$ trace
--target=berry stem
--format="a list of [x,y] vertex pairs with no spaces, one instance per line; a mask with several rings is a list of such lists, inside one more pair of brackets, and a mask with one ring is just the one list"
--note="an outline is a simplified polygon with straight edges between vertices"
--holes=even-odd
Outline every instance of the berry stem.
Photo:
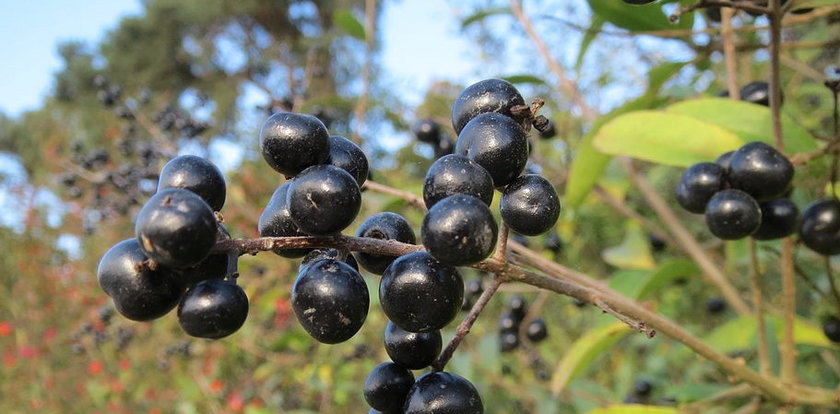
[[509,238],[510,229],[506,222],[502,219],[501,224],[498,233],[497,240],[496,249],[492,257],[497,260],[502,261],[506,260],[507,252],[507,246]]
[[368,180],[363,184],[362,190],[368,189],[376,192],[395,196],[404,200],[414,207],[424,210],[426,209],[424,200],[421,198],[410,192],[398,189],[379,183]]
[[502,278],[496,276],[485,289],[470,310],[469,314],[459,325],[456,330],[456,334],[439,356],[431,365],[434,371],[442,371],[466,335],[470,332],[471,328],[491,298],[499,288],[502,282]]
[[749,242],[750,270],[750,287],[755,313],[758,341],[758,352],[759,372],[763,375],[770,375],[770,364],[769,349],[763,308],[764,304],[761,288],[761,277],[757,255],[756,241],[750,237]]

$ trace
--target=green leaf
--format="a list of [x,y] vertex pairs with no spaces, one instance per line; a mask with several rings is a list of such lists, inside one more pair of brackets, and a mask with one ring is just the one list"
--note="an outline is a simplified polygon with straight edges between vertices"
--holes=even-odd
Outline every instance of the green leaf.
[[[718,351],[725,353],[752,348],[756,342],[757,322],[753,316],[742,316],[719,326],[705,338],[705,342]],[[832,348],[833,347],[820,328],[813,325],[809,322],[797,317],[794,321],[794,342],[799,345],[808,345]],[[766,325],[774,327],[776,340],[781,341],[783,326],[782,318],[774,315],[766,315]]]
[[[717,125],[738,135],[744,142],[761,141],[773,144],[773,136],[772,117],[770,109],[764,106],[736,100],[723,98],[703,98],[683,101],[664,108],[667,112],[691,116],[711,124]],[[785,152],[789,154],[808,151],[817,148],[817,143],[808,131],[787,115],[782,114],[782,124],[785,146]]]
[[350,12],[346,10],[337,10],[333,16],[333,23],[349,35],[359,40],[365,41],[366,35],[364,25]]
[[680,71],[684,67],[693,62],[689,61],[683,61],[681,62],[666,62],[652,68],[648,73],[648,89],[654,91],[658,91],[666,81],[670,79]]
[[627,221],[625,225],[625,235],[623,240],[620,245],[607,248],[603,250],[601,256],[605,262],[615,267],[623,269],[638,269],[645,270],[654,268],[656,264],[651,252],[647,236],[639,224],[633,221]]
[[510,75],[501,78],[513,84],[546,84],[545,80],[536,76],[527,74],[519,74],[515,75]]
[[599,408],[588,411],[588,414],[676,414],[679,412],[674,408],[670,407],[652,406],[633,404],[624,404],[620,405],[613,405],[603,408]]
[[667,16],[662,10],[661,4],[657,2],[646,5],[638,6],[629,5],[623,2],[614,0],[588,0],[589,5],[595,14],[616,26],[631,31],[652,31],[682,29],[690,29],[693,25],[694,14],[683,15],[676,24],[672,24]]
[[461,30],[465,29],[469,26],[473,24],[481,21],[487,17],[495,15],[504,14],[510,14],[510,9],[506,7],[497,7],[499,8],[494,8],[479,10],[471,15],[464,18],[461,22]]
[[711,123],[705,122],[689,116],[661,111],[636,111],[615,118],[600,129],[593,141],[593,146],[599,151],[614,155],[624,155],[666,165],[685,167],[698,162],[716,159],[721,153],[738,148],[744,143],[737,135]]
[[675,280],[695,275],[699,273],[699,269],[695,263],[691,260],[685,259],[670,259],[663,262],[656,271],[648,275],[643,282],[639,283],[637,290],[630,296],[636,299],[643,299],[665,287],[672,284]]
[[834,5],[840,5],[840,0],[799,0],[795,2],[795,6],[791,9],[794,10],[802,8],[818,7]]
[[726,390],[730,386],[717,383],[695,383],[688,383],[670,386],[667,389],[667,394],[671,396],[681,403],[693,402],[707,398]]
[[604,18],[596,14],[592,14],[592,20],[589,27],[583,36],[574,67],[575,72],[579,72],[582,66],[586,52],[587,52],[593,40],[596,38],[606,21]]
[[567,351],[552,377],[551,390],[553,395],[558,395],[572,380],[578,376],[599,356],[603,355],[606,350],[632,331],[623,322],[617,322],[595,330],[591,330],[572,344],[571,348]]

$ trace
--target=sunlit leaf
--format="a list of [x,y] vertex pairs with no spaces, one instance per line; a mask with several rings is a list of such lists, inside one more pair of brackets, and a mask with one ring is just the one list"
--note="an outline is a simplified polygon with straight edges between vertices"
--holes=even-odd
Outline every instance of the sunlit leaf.
[[625,235],[623,241],[617,246],[607,248],[602,251],[602,257],[605,262],[615,267],[623,269],[652,269],[656,265],[652,255],[646,233],[642,230],[639,224],[633,221],[627,221],[625,228]]
[[357,39],[364,41],[366,37],[365,29],[363,24],[350,12],[346,10],[337,10],[333,16],[333,21],[336,26],[340,28],[349,35]]
[[503,77],[501,78],[513,84],[546,84],[545,80],[539,77],[533,75],[525,74],[519,74],[515,75],[511,75]]
[[510,14],[510,9],[506,7],[499,7],[497,8],[493,8],[480,10],[468,16],[461,21],[461,28],[462,30],[473,24],[481,21],[485,19],[486,17],[503,14]]
[[693,24],[694,14],[683,15],[677,23],[671,23],[667,15],[663,12],[661,4],[656,2],[645,5],[629,5],[625,2],[614,0],[587,0],[594,13],[616,26],[631,31],[655,31],[681,29],[690,29]]
[[624,323],[618,322],[595,330],[591,330],[577,340],[566,353],[552,376],[551,389],[553,395],[558,395],[571,381],[582,373],[599,356],[603,355],[606,350],[611,347],[623,337],[632,332]]

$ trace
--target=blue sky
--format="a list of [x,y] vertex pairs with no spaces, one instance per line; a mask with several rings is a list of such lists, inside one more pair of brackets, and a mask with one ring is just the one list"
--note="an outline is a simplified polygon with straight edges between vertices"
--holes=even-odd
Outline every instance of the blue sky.
[[[53,73],[60,69],[60,61],[55,47],[60,41],[77,40],[95,44],[107,31],[115,27],[120,17],[141,13],[140,0],[87,0],[83,1],[53,0],[17,1],[5,0],[0,3],[0,55],[6,58],[0,66],[0,111],[14,117],[28,109],[35,109],[50,90]],[[404,96],[410,101],[416,101],[432,80],[445,79],[455,80],[468,78],[473,67],[463,57],[470,46],[466,41],[457,38],[458,22],[456,16],[457,10],[443,0],[405,1],[387,1],[382,36],[384,43],[382,61],[387,71],[393,78],[395,86],[406,91]]]

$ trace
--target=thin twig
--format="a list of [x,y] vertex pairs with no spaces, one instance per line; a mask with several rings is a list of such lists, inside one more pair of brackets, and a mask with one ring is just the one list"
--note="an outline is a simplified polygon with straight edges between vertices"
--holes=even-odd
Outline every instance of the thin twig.
[[764,304],[761,288],[761,277],[757,255],[756,241],[750,237],[749,242],[750,270],[750,289],[752,296],[757,328],[759,372],[763,375],[770,375],[770,363],[769,350],[764,312],[763,308]]
[[737,65],[735,45],[735,36],[732,27],[732,17],[734,13],[733,9],[727,7],[720,9],[722,20],[721,33],[723,41],[723,45],[725,64],[727,75],[727,87],[730,99],[740,100],[740,94],[737,77]]
[[398,189],[379,183],[370,180],[366,180],[361,189],[368,189],[376,192],[395,196],[404,200],[413,206],[425,210],[425,203],[423,199],[410,192]]
[[783,310],[783,337],[780,345],[781,357],[781,376],[782,380],[793,384],[796,380],[795,372],[796,364],[796,357],[797,351],[795,347],[794,328],[794,322],[796,311],[796,294],[795,279],[794,256],[794,245],[792,237],[787,237],[782,242],[782,256],[780,260],[782,280]]

